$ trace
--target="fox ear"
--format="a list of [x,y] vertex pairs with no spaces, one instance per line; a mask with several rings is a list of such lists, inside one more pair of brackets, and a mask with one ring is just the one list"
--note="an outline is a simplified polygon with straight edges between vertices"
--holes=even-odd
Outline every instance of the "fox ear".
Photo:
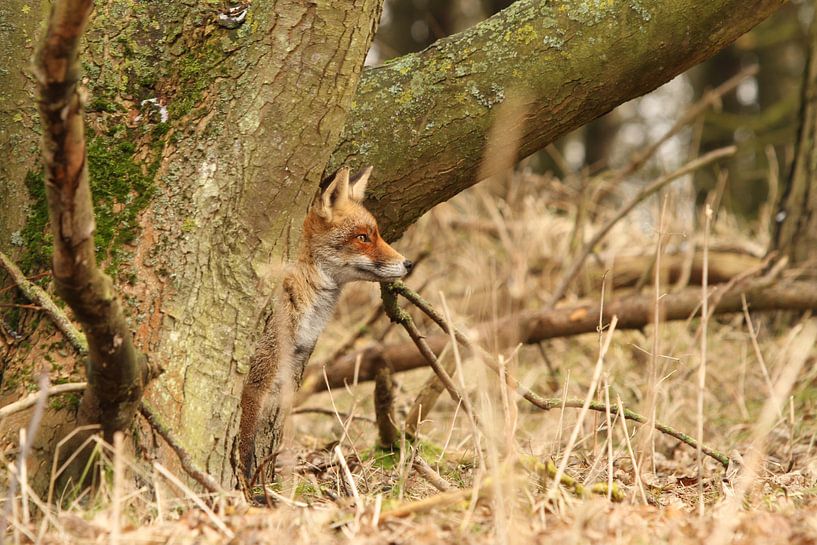
[[362,202],[364,198],[367,185],[370,175],[373,169],[371,165],[358,172],[351,178],[349,196],[351,200],[358,202]]
[[326,188],[322,190],[316,204],[316,211],[322,218],[331,219],[333,208],[342,202],[349,199],[349,171],[348,167],[343,167],[337,171],[334,179]]

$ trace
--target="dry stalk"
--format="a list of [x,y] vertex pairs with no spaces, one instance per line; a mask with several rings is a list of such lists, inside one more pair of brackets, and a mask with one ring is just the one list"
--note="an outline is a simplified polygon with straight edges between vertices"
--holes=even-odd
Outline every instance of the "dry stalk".
[[124,485],[123,465],[124,451],[123,447],[124,437],[121,431],[116,431],[113,437],[113,483],[112,506],[112,518],[111,543],[114,545],[119,545],[121,537],[122,490]]
[[[627,418],[620,418],[626,445],[631,461],[633,465],[634,479],[637,484],[643,503],[646,505],[648,502],[638,465],[637,458],[633,450],[626,422]],[[626,413],[622,402],[620,396],[617,396],[617,408],[619,416]]]
[[708,282],[709,235],[713,213],[712,209],[707,203],[705,213],[704,245],[703,249],[704,263],[701,290],[701,329],[702,333],[701,338],[700,355],[701,359],[698,371],[697,414],[697,439],[696,458],[698,474],[698,517],[703,518],[705,510],[703,478],[704,474],[702,445],[704,441],[704,401],[706,389],[706,382],[707,350],[709,311]]
[[757,337],[757,332],[754,327],[748,307],[745,295],[741,296],[743,314],[750,336],[754,352],[758,360],[764,379],[769,391],[769,395],[772,395],[773,391],[773,386],[764,357],[760,348]]
[[[571,434],[554,478],[554,482],[558,483],[565,471],[583,423],[593,398],[604,367],[604,359],[611,343],[617,322],[617,317],[614,316],[611,322],[603,344],[600,350],[588,390],[587,394],[583,403],[575,425]],[[548,491],[548,497],[551,498],[555,496],[556,490],[555,486]],[[609,409],[605,405],[605,410]]]
[[[585,402],[577,399],[569,399],[565,397],[553,398],[543,398],[519,383],[518,379],[507,373],[507,381],[516,391],[519,395],[535,406],[545,411],[560,408],[582,408]],[[474,349],[479,349],[463,333],[454,328],[450,328],[445,320],[427,301],[404,285],[394,285],[394,290],[406,297],[426,314],[451,336],[465,345]],[[693,437],[655,420],[654,425],[655,429],[684,443],[696,449],[698,443]],[[729,463],[728,456],[706,445],[702,445],[703,453],[721,463],[725,468]],[[647,423],[648,419],[644,416],[624,408],[623,416],[627,419],[643,424]],[[604,412],[608,410],[607,404],[603,403],[591,402],[588,407],[589,410]],[[485,358],[481,360],[498,375],[498,367],[489,359]],[[608,407],[611,412],[618,414],[618,410],[612,407]],[[610,311],[609,304],[604,314],[608,315]],[[692,305],[697,306],[699,301],[694,301]],[[616,318],[617,314],[613,313],[612,318]]]
[[[10,471],[6,504],[1,512],[3,527],[15,522],[16,517],[13,512],[17,504],[16,494],[18,485],[22,482],[25,486],[23,467],[26,463],[46,408],[46,404],[48,396],[49,382],[47,374],[42,374],[39,379],[39,392],[36,405],[24,435],[25,440],[20,446],[15,467]],[[0,531],[0,545],[4,543],[5,531]]]
[[671,182],[685,175],[695,171],[717,160],[733,155],[738,149],[734,146],[728,146],[708,153],[688,163],[675,171],[659,178],[645,186],[617,212],[615,216],[606,222],[582,248],[581,252],[571,263],[553,293],[548,305],[552,307],[563,298],[569,286],[578,274],[582,266],[593,250],[618,222],[625,217],[641,202],[657,192]]
[[200,509],[201,509],[219,530],[229,539],[234,539],[235,535],[226,525],[222,519],[209,507],[204,502],[201,498],[197,495],[179,479],[158,462],[154,462],[153,467],[166,479],[174,485]]

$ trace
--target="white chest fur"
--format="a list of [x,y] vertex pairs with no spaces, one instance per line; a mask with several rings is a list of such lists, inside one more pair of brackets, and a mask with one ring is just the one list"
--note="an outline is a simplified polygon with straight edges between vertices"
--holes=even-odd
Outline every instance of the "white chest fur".
[[307,357],[311,352],[315,345],[319,336],[332,316],[340,292],[339,288],[328,290],[322,290],[311,305],[306,308],[295,333],[295,346],[296,354],[302,354]]

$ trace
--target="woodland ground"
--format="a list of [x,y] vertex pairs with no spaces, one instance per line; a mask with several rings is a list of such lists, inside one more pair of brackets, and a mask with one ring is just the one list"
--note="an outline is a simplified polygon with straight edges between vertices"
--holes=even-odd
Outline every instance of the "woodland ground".
[[[96,489],[59,507],[31,504],[27,513],[17,503],[6,539],[11,543],[205,543],[597,543],[612,544],[720,542],[712,532],[729,531],[734,543],[817,543],[817,459],[814,455],[817,432],[817,371],[813,353],[798,353],[809,318],[780,312],[753,315],[754,336],[742,314],[715,317],[709,324],[704,426],[706,443],[727,454],[739,453],[745,461],[752,436],[765,438],[765,455],[741,505],[732,500],[742,474],[705,457],[703,472],[705,513],[699,516],[696,450],[656,431],[652,447],[647,427],[627,421],[634,457],[630,454],[621,422],[613,417],[609,446],[605,413],[588,412],[571,442],[581,411],[571,408],[544,413],[505,389],[479,358],[503,356],[510,370],[526,385],[545,397],[586,397],[604,337],[591,334],[479,355],[461,352],[464,385],[479,420],[476,428],[444,392],[420,431],[419,449],[407,445],[396,454],[377,449],[371,382],[309,397],[300,407],[328,409],[328,413],[303,413],[292,416],[286,453],[279,458],[281,481],[271,492],[275,508],[248,507],[238,494],[192,498],[137,455],[122,455],[116,464],[109,448],[102,449],[105,477]],[[513,312],[544,307],[584,233],[591,233],[616,211],[615,204],[586,209],[577,224],[576,203],[591,201],[589,189],[582,196],[559,180],[527,173],[480,184],[430,212],[395,245],[408,257],[429,252],[407,283],[441,309],[443,296],[460,330]],[[647,415],[654,403],[657,419],[695,437],[701,338],[700,319],[690,319],[637,331],[613,331],[595,398],[603,402],[607,385],[610,398]],[[615,227],[589,262],[615,274],[615,257],[656,254],[661,199],[652,199]],[[377,286],[359,285],[348,288],[311,361],[322,361],[380,304]],[[703,246],[703,225],[693,222],[685,199],[672,190],[665,210],[662,255],[684,253]],[[748,224],[721,211],[714,220],[709,246],[760,256],[767,243],[763,222]],[[609,468],[624,501],[612,502],[603,495],[580,496],[565,488],[556,489],[541,465],[549,459],[559,465],[567,454],[566,474],[586,485],[608,482]],[[758,428],[771,389],[794,359],[807,357],[791,392],[782,392],[783,406],[774,408],[770,434]],[[397,375],[396,410],[400,425],[430,370],[425,368]],[[382,317],[355,343],[358,349],[369,343],[404,341],[406,333]],[[456,492],[440,492],[414,469],[413,458],[422,457]],[[567,300],[600,298],[602,277],[582,277]],[[422,332],[433,333],[435,325],[411,308]],[[606,301],[632,292],[635,288],[607,288]],[[642,463],[643,495],[634,476],[634,461]],[[642,293],[654,293],[647,266]],[[658,291],[666,294],[679,287],[665,282]],[[201,489],[184,475],[177,475],[198,493]],[[482,455],[475,456],[475,436]]]

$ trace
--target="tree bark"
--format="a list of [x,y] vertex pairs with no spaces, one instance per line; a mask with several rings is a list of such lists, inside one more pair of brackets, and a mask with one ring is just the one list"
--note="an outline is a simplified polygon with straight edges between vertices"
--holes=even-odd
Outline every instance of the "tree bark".
[[[139,328],[142,342],[166,370],[146,396],[154,407],[163,409],[165,421],[175,430],[197,464],[224,484],[234,483],[231,455],[238,418],[238,401],[255,338],[271,309],[266,308],[278,268],[296,245],[303,217],[321,179],[326,162],[339,137],[382,7],[378,0],[359,0],[352,2],[299,2],[253,3],[251,18],[234,36],[229,55],[219,64],[219,75],[208,88],[202,103],[177,128],[185,133],[175,149],[166,152],[159,176],[163,187],[146,214],[154,236],[140,239],[140,250],[153,253],[153,271],[167,271],[148,286],[154,288],[141,306],[149,313],[150,326]],[[221,46],[222,35],[209,38]]]
[[[0,164],[0,203],[15,203],[17,206],[3,206],[0,210],[0,251],[15,257],[22,240],[20,231],[25,227],[28,198],[25,182],[27,173],[39,154],[38,145],[39,139],[34,82],[27,70],[21,68],[27,66],[33,54],[34,39],[42,18],[37,15],[43,11],[47,13],[47,2],[31,2],[27,0],[5,0],[0,7],[0,50],[4,51],[4,60],[0,62],[0,157],[4,157]],[[23,16],[25,9],[32,10],[33,14]]]
[[385,237],[393,239],[427,210],[475,183],[487,137],[499,105],[509,96],[520,95],[528,101],[529,109],[518,154],[522,158],[624,102],[648,92],[722,49],[784,4],[784,0],[646,0],[602,3],[519,0],[502,12],[464,32],[439,41],[420,53],[407,55],[364,72],[341,141],[329,164],[334,168],[342,164],[375,166],[367,204],[381,220]]
[[810,35],[807,64],[803,81],[799,130],[794,161],[775,220],[775,230],[773,240],[774,247],[784,255],[788,256],[794,265],[802,266],[817,263],[817,13],[815,13]]

